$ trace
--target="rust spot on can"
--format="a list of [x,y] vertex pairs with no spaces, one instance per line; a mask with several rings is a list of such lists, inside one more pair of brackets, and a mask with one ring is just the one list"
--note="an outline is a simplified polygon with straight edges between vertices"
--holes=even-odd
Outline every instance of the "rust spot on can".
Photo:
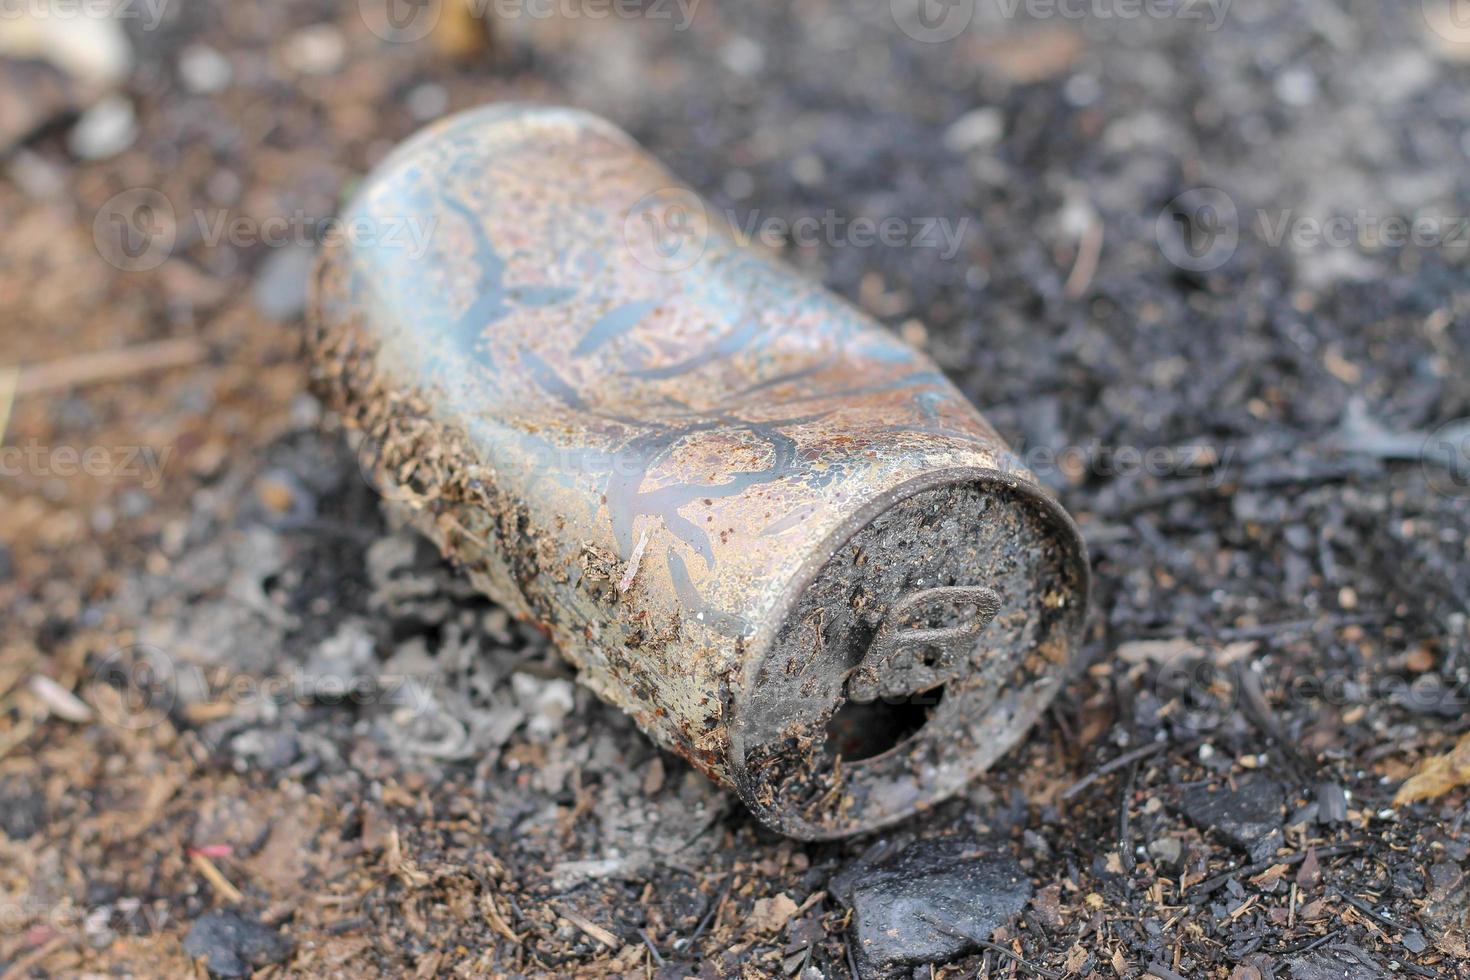
[[325,252],[319,271],[310,334],[316,387],[374,449],[367,464],[388,502],[464,567],[480,590],[548,631],[588,687],[634,717],[647,734],[738,794],[765,824],[798,838],[832,838],[885,826],[958,791],[1024,736],[1076,664],[1089,580],[1085,550],[1073,522],[932,362],[854,308],[782,265],[741,247],[702,201],[610,123],[573,110],[501,105],[450,117],[405,142],[370,176],[346,216],[346,226],[367,231]]

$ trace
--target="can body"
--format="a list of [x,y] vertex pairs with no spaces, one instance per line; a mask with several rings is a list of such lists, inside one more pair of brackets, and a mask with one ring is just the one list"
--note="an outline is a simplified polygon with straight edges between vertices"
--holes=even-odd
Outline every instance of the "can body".
[[649,735],[737,793],[767,825],[796,837],[829,838],[884,826],[956,792],[1024,735],[1076,661],[1088,582],[1086,555],[1073,523],[934,364],[849,305],[777,262],[738,246],[722,221],[625,135],[600,119],[570,110],[503,105],[452,116],[405,142],[367,179],[343,224],[362,233],[323,254],[312,312],[314,382],[329,404],[374,441],[376,477],[395,488],[385,495],[499,603],[545,628],[591,690],[631,714]]

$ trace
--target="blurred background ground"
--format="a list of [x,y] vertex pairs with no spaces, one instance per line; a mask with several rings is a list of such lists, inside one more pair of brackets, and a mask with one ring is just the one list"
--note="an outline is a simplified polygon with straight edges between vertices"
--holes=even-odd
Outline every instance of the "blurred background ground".
[[[1470,976],[1467,802],[1470,656],[1470,225],[1470,21],[1457,6],[1371,0],[1207,3],[716,3],[419,5],[326,2],[124,3],[101,19],[35,0],[0,15],[0,366],[5,462],[0,520],[0,976],[347,975],[824,976],[1312,977]],[[737,220],[818,216],[969,219],[959,253],[822,239],[776,250],[931,353],[1058,493],[1086,531],[1096,572],[1088,670],[1019,749],[964,796],[877,838],[808,846],[763,832],[735,802],[574,685],[556,656],[383,516],[340,431],[306,392],[298,348],[313,243],[365,171],[396,141],[442,113],[503,98],[568,103],[609,116]],[[926,911],[889,935],[884,911],[906,902]]]

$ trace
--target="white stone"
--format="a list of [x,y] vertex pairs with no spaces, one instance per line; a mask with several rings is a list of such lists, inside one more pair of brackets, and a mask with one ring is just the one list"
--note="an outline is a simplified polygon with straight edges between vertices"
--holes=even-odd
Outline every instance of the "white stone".
[[1004,132],[1004,120],[1000,110],[993,108],[982,108],[966,113],[949,126],[943,137],[944,146],[955,152],[962,153],[985,149],[997,143]]
[[721,59],[731,71],[744,77],[752,77],[761,71],[765,64],[765,51],[757,42],[745,37],[736,37],[724,45],[721,51]]
[[342,34],[334,24],[317,24],[297,31],[286,41],[284,53],[287,63],[299,73],[315,75],[329,75],[340,69],[346,58],[346,43]]
[[443,86],[432,83],[426,83],[415,87],[407,96],[407,107],[415,119],[422,122],[437,118],[447,110],[449,102],[449,95]]
[[132,145],[137,135],[137,121],[132,102],[124,96],[115,94],[106,97],[84,113],[68,135],[68,148],[73,155],[83,160],[101,160],[117,155]]
[[228,59],[214,48],[204,44],[191,44],[181,52],[178,65],[180,75],[187,89],[196,94],[210,94],[222,91],[230,85],[233,75],[233,69]]
[[1313,103],[1317,99],[1318,85],[1316,77],[1310,70],[1303,67],[1294,67],[1283,72],[1276,78],[1274,87],[1278,99],[1284,104],[1295,107],[1304,107]]
[[133,68],[133,54],[131,44],[121,26],[105,11],[99,13],[87,4],[46,6],[36,3],[22,4],[11,16],[0,16],[0,56],[44,59],[75,78],[108,89],[121,82]]

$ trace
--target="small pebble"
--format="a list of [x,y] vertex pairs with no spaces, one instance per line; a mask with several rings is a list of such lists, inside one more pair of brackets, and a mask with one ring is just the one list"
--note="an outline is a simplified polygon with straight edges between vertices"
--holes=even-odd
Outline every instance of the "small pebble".
[[299,30],[286,41],[284,54],[287,64],[300,73],[312,75],[325,75],[332,74],[339,70],[345,61],[346,45],[344,37],[334,24],[319,24]]
[[533,738],[545,741],[561,731],[565,719],[573,710],[575,703],[575,693],[571,682],[560,679],[545,679],[522,673],[514,673],[511,678],[513,691],[519,704],[528,714],[527,731]]
[[448,93],[443,86],[431,83],[424,83],[411,90],[407,98],[407,107],[411,115],[417,120],[422,122],[437,118],[447,110],[449,103]]
[[1318,819],[1324,823],[1343,823],[1348,819],[1348,796],[1342,787],[1335,783],[1325,782],[1318,785],[1317,789]]
[[755,190],[755,181],[747,171],[736,169],[732,169],[725,174],[722,187],[725,195],[736,201],[747,199]]
[[826,173],[825,166],[819,157],[811,153],[806,153],[796,157],[791,166],[791,172],[793,177],[797,182],[806,186],[814,186],[821,183]]
[[1282,786],[1274,780],[1260,775],[1249,775],[1236,781],[1234,785],[1192,786],[1182,793],[1178,809],[1198,827],[1213,830],[1250,853],[1252,860],[1262,860],[1274,853],[1282,841],[1282,808],[1285,794]]
[[759,73],[765,65],[765,50],[757,43],[745,37],[737,37],[725,44],[721,51],[721,61],[733,72],[744,77],[751,77]]
[[315,259],[313,250],[305,247],[289,246],[271,250],[258,272],[252,291],[252,297],[258,310],[266,316],[279,321],[291,321],[304,312],[308,298],[310,277]]
[[67,187],[65,171],[52,160],[25,148],[18,148],[12,151],[7,174],[33,200],[49,200],[64,197]]
[[1274,88],[1278,98],[1285,104],[1294,107],[1304,107],[1316,101],[1318,84],[1316,77],[1310,70],[1302,67],[1293,67],[1277,77]]
[[1179,865],[1183,852],[1183,846],[1181,840],[1175,837],[1162,837],[1151,842],[1148,846],[1148,851],[1153,858],[1161,863],[1169,865]]
[[987,148],[999,141],[1004,131],[1004,118],[1000,110],[993,108],[983,108],[966,113],[949,126],[944,135],[943,140],[945,147],[957,153],[966,153]]
[[191,44],[181,52],[178,64],[179,74],[186,88],[194,94],[210,94],[222,91],[231,84],[233,69],[228,59],[214,48],[203,44]]
[[317,514],[317,503],[315,495],[295,474],[283,469],[274,469],[261,475],[254,485],[255,496],[266,512],[265,517],[268,524],[275,527],[296,527],[310,521]]
[[7,805],[0,808],[0,831],[13,843],[25,841],[49,825],[45,795],[40,791],[40,787],[18,776],[0,778],[0,798],[7,800]]
[[194,921],[183,942],[184,950],[192,957],[205,960],[210,972],[223,977],[247,977],[256,969],[285,960],[293,947],[290,939],[271,927],[231,911],[216,911],[207,913]]
[[1032,883],[1015,859],[1005,851],[960,837],[916,842],[891,859],[874,864],[863,858],[849,865],[830,881],[831,894],[851,909],[852,947],[861,976],[888,976],[902,968],[928,963],[943,963],[977,947],[970,937],[985,939],[1021,912],[1033,894]]
[[1284,977],[1290,980],[1378,980],[1393,975],[1377,960],[1361,948],[1344,943],[1332,945],[1322,949],[1291,955],[1282,962],[1286,970]]
[[1084,73],[1071,76],[1063,87],[1063,94],[1069,104],[1079,109],[1093,104],[1102,95],[1102,89],[1098,78],[1093,75]]
[[112,95],[100,101],[82,115],[69,134],[67,147],[73,155],[84,160],[100,160],[115,156],[134,144],[138,130],[133,104],[126,96]]
[[267,474],[258,480],[256,486],[257,497],[266,508],[279,514],[284,514],[291,510],[294,498],[291,486],[278,476]]

